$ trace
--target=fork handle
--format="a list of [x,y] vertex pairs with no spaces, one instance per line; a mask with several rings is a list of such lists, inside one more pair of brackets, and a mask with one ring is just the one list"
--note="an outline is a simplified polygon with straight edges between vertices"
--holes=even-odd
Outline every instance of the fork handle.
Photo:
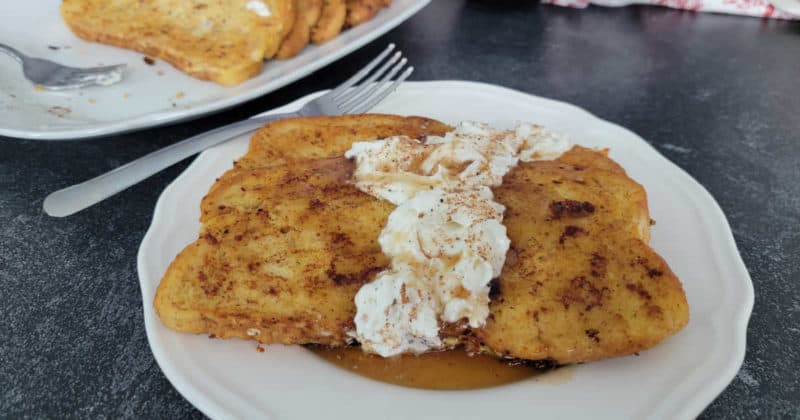
[[12,57],[17,61],[22,64],[23,59],[28,56],[23,54],[19,51],[7,45],[0,43],[0,52],[6,53],[8,55]]
[[295,112],[257,117],[224,126],[189,138],[153,152],[99,176],[75,185],[53,192],[45,198],[43,205],[44,210],[49,216],[64,217],[89,207],[177,163],[210,147],[224,142],[238,136],[255,130],[270,121],[298,116]]

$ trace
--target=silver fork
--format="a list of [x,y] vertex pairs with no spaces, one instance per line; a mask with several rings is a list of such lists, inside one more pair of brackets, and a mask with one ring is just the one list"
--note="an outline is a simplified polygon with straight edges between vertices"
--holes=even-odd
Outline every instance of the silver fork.
[[87,68],[79,68],[62,65],[49,60],[28,56],[13,48],[4,44],[0,43],[0,51],[14,58],[22,64],[24,76],[30,81],[37,85],[50,90],[62,90],[78,88],[93,85],[110,85],[122,80],[125,64]]
[[[64,217],[75,213],[107,198],[187,158],[208,148],[259,128],[270,121],[301,116],[354,114],[361,114],[371,109],[392,92],[413,73],[413,67],[405,67],[407,61],[399,51],[389,57],[395,46],[391,43],[382,53],[351,77],[336,88],[309,102],[296,112],[255,117],[218,128],[176,143],[147,155],[92,179],[52,193],[46,197],[43,204],[44,210],[49,216]],[[395,76],[404,69],[400,76]]]

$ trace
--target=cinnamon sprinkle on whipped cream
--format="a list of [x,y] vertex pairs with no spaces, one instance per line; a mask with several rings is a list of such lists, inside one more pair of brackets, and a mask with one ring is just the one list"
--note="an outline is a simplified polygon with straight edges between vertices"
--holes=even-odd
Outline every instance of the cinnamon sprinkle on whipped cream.
[[489,282],[500,275],[510,243],[503,222],[504,205],[494,201],[491,188],[501,185],[503,176],[521,161],[554,160],[570,147],[565,140],[539,126],[521,123],[513,130],[494,130],[483,124],[463,121],[456,129],[441,137],[429,136],[425,142],[405,136],[398,136],[380,140],[354,143],[345,156],[356,161],[353,179],[356,188],[397,205],[378,239],[382,251],[391,258],[391,264],[371,282],[362,286],[356,296],[355,331],[350,334],[361,343],[363,350],[387,357],[403,353],[420,353],[444,347],[439,332],[442,323],[453,323],[465,318],[472,329],[484,325],[489,312]]

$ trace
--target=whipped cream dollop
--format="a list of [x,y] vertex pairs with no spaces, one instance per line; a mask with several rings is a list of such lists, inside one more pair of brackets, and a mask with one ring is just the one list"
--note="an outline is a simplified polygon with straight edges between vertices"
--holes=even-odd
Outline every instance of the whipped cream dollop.
[[247,2],[245,6],[247,10],[253,11],[255,13],[259,16],[263,17],[267,17],[271,15],[271,12],[268,6],[262,1],[256,0],[252,0]]
[[539,126],[522,124],[511,130],[494,130],[483,124],[464,122],[443,137],[429,136],[426,141],[400,136],[375,141],[354,143],[345,156],[356,161],[353,181],[360,190],[397,205],[378,239],[381,249],[392,260],[389,268],[379,273],[373,281],[361,287],[355,298],[357,308],[354,337],[361,343],[364,350],[386,357],[403,353],[420,353],[443,346],[439,333],[442,322],[453,323],[465,319],[472,328],[483,326],[489,313],[489,288],[491,280],[500,275],[510,243],[502,220],[505,207],[495,201],[490,187],[501,185],[503,176],[521,161],[556,159],[570,147],[565,140]]

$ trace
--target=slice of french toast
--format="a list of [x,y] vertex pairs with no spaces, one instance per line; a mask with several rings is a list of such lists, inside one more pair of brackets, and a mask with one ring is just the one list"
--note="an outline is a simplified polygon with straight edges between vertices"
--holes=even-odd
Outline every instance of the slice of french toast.
[[258,74],[262,69],[264,59],[273,57],[294,22],[294,4],[292,0],[262,0],[258,1],[238,0],[64,0],[61,6],[62,17],[71,30],[81,38],[135,50],[165,60],[180,70],[196,78],[213,81],[225,85],[236,85]]

